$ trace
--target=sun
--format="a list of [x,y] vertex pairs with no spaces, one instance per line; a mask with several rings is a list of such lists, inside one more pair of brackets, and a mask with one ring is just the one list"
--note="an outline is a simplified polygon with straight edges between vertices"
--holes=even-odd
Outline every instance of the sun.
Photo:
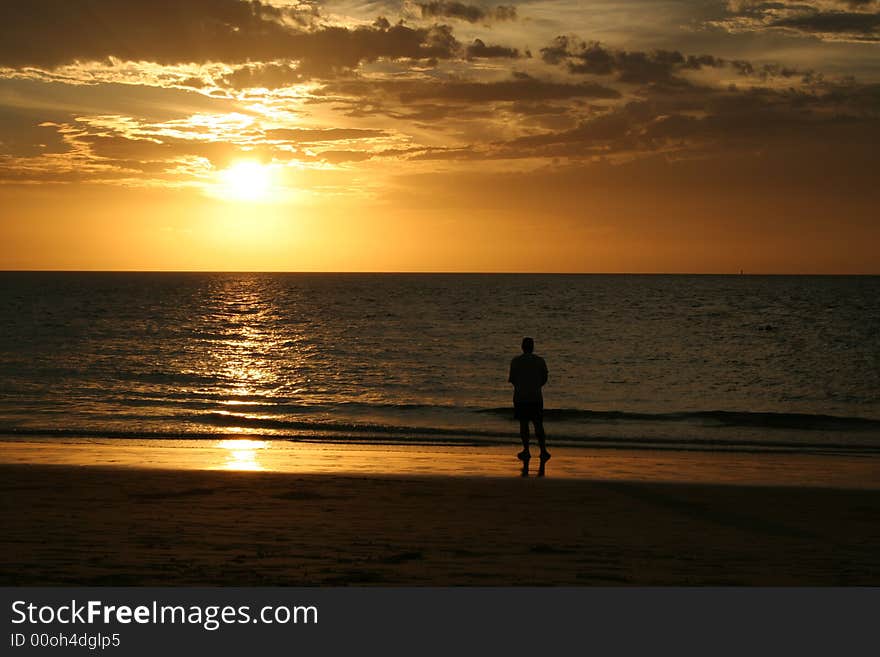
[[272,187],[272,172],[271,168],[256,161],[245,160],[234,163],[226,169],[220,172],[220,195],[231,200],[246,201],[260,201],[265,200],[269,197]]

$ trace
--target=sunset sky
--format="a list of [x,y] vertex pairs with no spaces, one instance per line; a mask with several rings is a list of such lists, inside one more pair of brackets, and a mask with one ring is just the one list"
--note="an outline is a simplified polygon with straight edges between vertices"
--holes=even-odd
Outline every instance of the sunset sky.
[[248,2],[233,0],[9,0],[0,8],[0,269],[660,272],[880,273],[880,0],[655,0],[491,2],[408,1]]

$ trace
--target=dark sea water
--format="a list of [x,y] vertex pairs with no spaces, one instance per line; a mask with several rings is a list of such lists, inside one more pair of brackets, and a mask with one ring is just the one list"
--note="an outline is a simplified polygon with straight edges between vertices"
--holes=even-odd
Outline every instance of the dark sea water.
[[880,454],[880,277],[254,274],[142,273],[6,273],[0,273],[0,430],[3,436],[213,438],[223,434],[318,440],[473,442],[516,442],[507,369],[523,335],[532,335],[551,372],[545,395],[550,444],[751,450],[787,449]]

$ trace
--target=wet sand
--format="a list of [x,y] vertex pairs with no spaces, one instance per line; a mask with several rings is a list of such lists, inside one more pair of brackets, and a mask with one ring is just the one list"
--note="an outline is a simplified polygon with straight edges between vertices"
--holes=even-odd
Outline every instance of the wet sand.
[[772,486],[560,478],[343,473],[293,473],[31,464],[0,464],[0,585],[880,585],[880,489]]
[[[82,437],[6,439],[0,442],[0,464],[99,466],[178,470],[265,471],[305,475],[408,476],[487,477],[509,478],[519,475],[522,464],[514,458],[520,445],[365,444],[360,443],[265,440],[243,436],[213,440],[145,439],[103,439]],[[552,447],[554,457],[547,465],[546,476],[554,478],[625,481],[880,489],[880,459],[874,456],[784,451],[740,452],[682,450]],[[532,458],[529,475],[538,475],[538,459]]]

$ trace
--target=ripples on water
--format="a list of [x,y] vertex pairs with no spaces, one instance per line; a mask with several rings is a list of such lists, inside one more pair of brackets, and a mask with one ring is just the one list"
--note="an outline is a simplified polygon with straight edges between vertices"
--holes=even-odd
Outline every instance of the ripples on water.
[[508,364],[524,334],[533,335],[551,370],[545,394],[551,435],[560,441],[765,447],[793,444],[880,447],[880,277],[420,275],[39,273],[4,273],[0,275],[0,430],[9,433],[185,436],[251,434],[319,439],[408,440],[507,440],[515,431],[506,408],[511,395],[506,379]]

